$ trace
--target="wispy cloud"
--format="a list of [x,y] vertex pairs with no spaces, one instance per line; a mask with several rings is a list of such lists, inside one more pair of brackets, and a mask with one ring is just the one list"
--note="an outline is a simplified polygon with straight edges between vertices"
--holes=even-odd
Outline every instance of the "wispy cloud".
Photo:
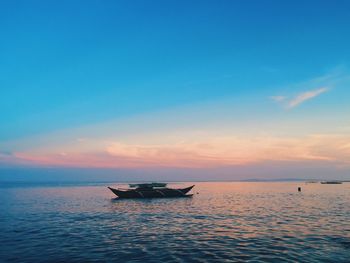
[[275,94],[268,98],[277,103],[286,109],[292,109],[306,102],[319,96],[324,93],[334,89],[336,87],[338,93],[343,92],[347,93],[347,87],[350,82],[350,73],[349,69],[342,66],[338,66],[324,75],[318,76],[304,81],[293,83],[288,84],[283,87],[279,87],[286,93]]
[[286,100],[288,98],[285,96],[272,96],[271,99],[277,102],[281,102]]
[[291,99],[288,103],[287,107],[289,108],[293,108],[301,104],[306,101],[316,97],[323,93],[327,92],[329,90],[327,87],[323,87],[315,90],[307,91],[297,95],[296,97]]
[[327,87],[323,87],[313,90],[311,90],[300,93],[293,97],[281,96],[282,95],[274,96],[270,97],[272,100],[283,105],[288,109],[294,108],[295,107],[305,102],[318,96],[323,93],[327,92],[330,89]]

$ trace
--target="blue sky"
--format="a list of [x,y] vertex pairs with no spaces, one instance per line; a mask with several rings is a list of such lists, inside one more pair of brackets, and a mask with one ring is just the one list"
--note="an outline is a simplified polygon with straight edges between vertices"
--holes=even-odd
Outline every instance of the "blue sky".
[[[342,136],[341,142],[347,141],[350,92],[349,88],[350,30],[349,1],[49,1],[7,1],[0,4],[0,27],[2,39],[0,43],[0,151],[23,159],[22,151],[28,151],[28,143],[36,144],[29,150],[47,155],[57,149],[56,145],[70,144],[68,138],[94,137],[88,151],[100,151],[104,144],[95,137],[112,138],[129,146],[127,135],[134,134],[139,148],[148,144],[156,134],[162,133],[154,144],[175,144],[182,140],[192,146],[194,130],[207,133],[200,138],[214,138],[213,130],[219,130],[227,136],[241,136],[248,133],[252,139],[264,136],[288,136],[288,143],[297,136]],[[14,161],[3,158],[2,166],[21,166]],[[44,152],[42,138],[54,143]],[[176,129],[178,142],[166,136]],[[339,154],[324,157],[338,161]],[[296,107],[288,107],[296,100]]]

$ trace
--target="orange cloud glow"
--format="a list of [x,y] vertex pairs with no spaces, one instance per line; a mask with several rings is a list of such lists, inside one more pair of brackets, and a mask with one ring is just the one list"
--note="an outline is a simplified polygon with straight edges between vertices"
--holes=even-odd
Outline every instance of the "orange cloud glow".
[[311,135],[302,137],[289,138],[269,137],[236,137],[232,136],[203,138],[187,141],[157,144],[147,144],[143,143],[135,144],[113,141],[108,142],[90,139],[86,139],[75,144],[52,149],[41,149],[37,151],[15,152],[10,158],[15,162],[46,166],[83,167],[116,168],[161,167],[184,167],[197,168],[246,165],[267,161],[321,161],[346,166],[350,165],[350,136],[344,135]]

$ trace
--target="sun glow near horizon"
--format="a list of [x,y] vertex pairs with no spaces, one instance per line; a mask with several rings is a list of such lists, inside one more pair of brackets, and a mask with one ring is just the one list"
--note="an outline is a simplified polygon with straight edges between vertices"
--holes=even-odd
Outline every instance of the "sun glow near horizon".
[[[9,149],[8,154],[4,153],[0,154],[0,160],[3,164],[46,167],[114,168],[140,169],[145,168],[194,168],[199,169],[221,167],[247,166],[267,162],[291,162],[324,163],[335,168],[350,167],[350,140],[349,129],[344,122],[344,114],[335,116],[304,110],[303,115],[293,113],[290,109],[279,108],[271,101],[267,106],[268,96],[258,101],[242,104],[234,100],[227,99],[209,103],[200,104],[151,113],[120,120],[69,129],[8,142],[1,145]],[[294,107],[327,91],[326,87],[318,90],[302,92],[289,102]]]

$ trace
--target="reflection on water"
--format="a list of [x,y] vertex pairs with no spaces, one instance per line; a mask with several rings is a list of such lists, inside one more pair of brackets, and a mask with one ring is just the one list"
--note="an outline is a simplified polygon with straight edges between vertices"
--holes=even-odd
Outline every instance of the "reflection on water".
[[[0,187],[0,261],[40,262],[51,261],[73,261],[168,262],[260,261],[309,262],[330,261],[349,262],[350,254],[350,184],[330,185],[295,183],[197,183],[194,192],[200,192],[192,198],[136,200],[115,200],[113,195],[105,186],[33,187]],[[296,190],[299,185],[303,188],[301,194]]]

